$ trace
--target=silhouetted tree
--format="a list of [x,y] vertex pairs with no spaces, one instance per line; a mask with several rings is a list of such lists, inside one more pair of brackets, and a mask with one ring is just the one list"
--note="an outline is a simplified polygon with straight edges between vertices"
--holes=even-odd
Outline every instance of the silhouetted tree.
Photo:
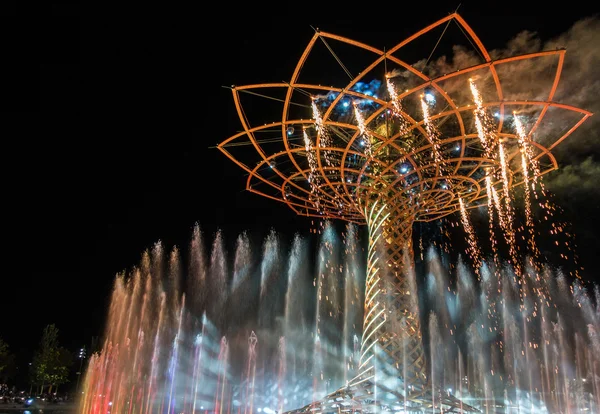
[[64,348],[59,346],[58,337],[58,330],[54,324],[45,326],[39,347],[34,356],[30,373],[33,384],[40,387],[40,393],[43,393],[46,386],[49,386],[48,393],[52,393],[53,388],[68,382],[69,369],[73,362],[73,357],[71,353]]
[[7,343],[5,342],[0,338],[0,373],[6,368],[5,363],[6,365],[5,359],[8,357],[9,353],[9,348]]
[[5,383],[14,376],[16,366],[14,354],[11,353],[8,345],[5,341],[0,338],[0,383]]

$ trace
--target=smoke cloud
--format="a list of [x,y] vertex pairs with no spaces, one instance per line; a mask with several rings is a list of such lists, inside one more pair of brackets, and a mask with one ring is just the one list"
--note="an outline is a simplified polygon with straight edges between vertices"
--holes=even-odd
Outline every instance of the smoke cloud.
[[591,156],[578,163],[569,164],[563,167],[554,175],[550,179],[545,181],[547,185],[550,184],[553,192],[561,195],[568,196],[584,194],[598,191],[600,175],[600,164]]
[[[566,32],[550,40],[542,40],[536,32],[524,31],[518,34],[502,49],[489,51],[492,58],[496,59],[546,50],[566,49],[564,64],[559,84],[553,99],[557,102],[568,104],[590,111],[596,115],[589,118],[572,134],[555,148],[554,152],[560,168],[544,178],[547,188],[559,196],[568,196],[575,191],[589,191],[600,196],[599,186],[600,180],[600,47],[600,17],[592,16],[578,21]],[[505,99],[548,99],[547,94],[556,74],[557,58],[529,59],[498,66],[498,71],[505,93]],[[430,76],[434,77],[480,63],[481,59],[476,51],[460,46],[454,46],[451,60],[444,56],[433,61],[427,62],[427,71]],[[456,88],[451,81],[443,87],[454,97],[465,93],[464,80],[455,82]],[[553,122],[552,129],[564,132],[574,124],[573,118],[565,118],[562,126],[559,118]],[[477,83],[483,85],[485,89],[482,93],[495,93],[494,86],[489,77],[485,79],[479,79]],[[470,95],[454,99],[462,102],[471,99]],[[418,68],[425,68],[425,60],[414,65]],[[541,131],[535,139],[543,142],[544,138]],[[400,80],[404,74],[396,73],[399,77],[394,81]]]
[[[600,18],[590,17],[577,22],[565,33],[545,43],[541,42],[534,33],[525,32],[515,37],[506,52],[515,51],[527,52],[560,48],[566,48],[565,60],[561,79],[555,97],[556,101],[570,104],[590,111],[596,115],[590,118],[567,139],[558,146],[555,152],[560,168],[546,177],[545,181],[548,188],[560,197],[567,197],[574,192],[591,192],[598,193],[600,178],[600,77],[600,47]],[[541,68],[533,68],[532,74],[538,75]]]
[[[600,197],[600,163],[600,46],[600,16],[595,15],[577,21],[565,32],[551,39],[542,39],[536,32],[524,31],[517,34],[502,48],[488,51],[493,60],[536,52],[561,49],[566,50],[558,87],[551,100],[577,107],[595,113],[566,139],[552,150],[560,168],[544,177],[545,187],[560,198],[567,197],[577,191],[588,191],[590,196]],[[547,100],[557,72],[558,55],[525,59],[496,66],[502,87],[505,100]],[[411,65],[434,78],[482,63],[482,56],[470,45],[454,45],[451,52],[434,59],[424,59]],[[495,83],[489,70],[483,69],[461,77],[453,77],[439,84],[459,106],[472,104],[471,90],[465,87],[466,77],[473,77],[485,101],[494,101],[498,99]],[[531,138],[543,145],[548,146],[569,130],[581,118],[581,114],[563,109],[551,108]],[[403,68],[388,71],[398,91],[409,89],[422,83],[421,79]],[[542,106],[532,106],[517,109],[520,118],[528,131],[538,116]]]

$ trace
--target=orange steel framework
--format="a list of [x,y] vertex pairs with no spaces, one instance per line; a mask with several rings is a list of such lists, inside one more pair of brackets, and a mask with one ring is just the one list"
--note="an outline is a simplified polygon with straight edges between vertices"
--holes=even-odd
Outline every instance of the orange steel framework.
[[[356,377],[332,394],[297,411],[302,412],[377,411],[393,400],[405,406],[435,407],[440,412],[476,410],[445,392],[432,391],[428,381],[415,288],[407,276],[413,265],[412,226],[415,221],[432,221],[456,212],[462,204],[468,210],[486,204],[486,177],[491,177],[493,187],[514,187],[528,181],[523,166],[517,159],[526,145],[531,154],[529,164],[539,166],[530,172],[529,180],[558,168],[552,150],[592,115],[588,111],[554,101],[565,56],[565,50],[550,50],[494,60],[473,31],[460,15],[453,13],[426,27],[390,49],[384,51],[350,39],[317,30],[298,62],[289,82],[257,84],[231,87],[233,98],[243,130],[220,143],[217,147],[248,174],[246,190],[284,203],[299,215],[329,219],[340,219],[369,226],[369,241],[362,341]],[[453,20],[461,27],[482,58],[482,62],[433,78],[396,56],[401,48],[436,28]],[[553,75],[544,97],[509,99],[505,96],[502,68],[522,65],[542,58],[555,60]],[[340,88],[301,81],[301,72],[319,39],[323,41],[351,79]],[[278,102],[280,112],[275,122],[252,125],[248,116],[242,100],[247,95]],[[348,45],[373,55],[373,61],[354,77],[328,45],[328,40]],[[556,136],[554,121],[549,122],[550,134],[545,123],[553,113],[572,114],[568,128]],[[357,86],[374,79],[384,82],[380,94],[367,93]],[[480,103],[466,97],[471,82],[484,86]],[[255,149],[255,161],[242,161],[249,153],[246,147],[239,156],[233,154],[234,147],[248,145]],[[519,136],[510,116],[521,118],[527,126],[526,137]],[[396,94],[384,85],[401,85],[406,87]],[[426,95],[438,99],[427,103]],[[402,77],[395,77],[398,70],[405,72]]]

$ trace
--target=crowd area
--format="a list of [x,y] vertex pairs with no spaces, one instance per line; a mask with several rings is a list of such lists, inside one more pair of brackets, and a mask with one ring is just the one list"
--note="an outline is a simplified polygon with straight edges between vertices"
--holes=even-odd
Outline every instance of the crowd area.
[[0,384],[0,406],[23,407],[27,407],[35,405],[42,405],[56,404],[68,402],[73,402],[70,393],[46,393],[35,396],[35,392],[29,391],[19,390],[15,387],[11,387],[7,384]]

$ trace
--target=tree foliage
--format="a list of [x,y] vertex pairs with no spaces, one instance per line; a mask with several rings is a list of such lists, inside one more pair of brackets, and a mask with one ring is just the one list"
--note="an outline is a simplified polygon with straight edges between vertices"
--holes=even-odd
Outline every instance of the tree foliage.
[[5,382],[11,377],[14,372],[15,364],[15,360],[14,356],[10,351],[8,344],[0,337],[0,383]]
[[0,374],[6,368],[5,363],[5,358],[8,356],[9,352],[9,348],[7,343],[5,342],[0,338]]
[[39,347],[34,355],[30,375],[33,384],[44,386],[46,385],[57,386],[68,382],[69,369],[73,362],[73,358],[70,352],[59,345],[58,338],[58,330],[54,324],[45,326]]

